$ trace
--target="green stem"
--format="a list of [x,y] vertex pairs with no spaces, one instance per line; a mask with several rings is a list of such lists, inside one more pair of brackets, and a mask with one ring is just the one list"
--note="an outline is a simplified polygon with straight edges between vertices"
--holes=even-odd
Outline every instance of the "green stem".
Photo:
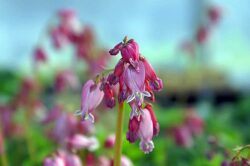
[[1,162],[2,166],[8,166],[8,161],[7,160],[6,153],[4,152],[0,155],[1,157]]
[[25,117],[24,121],[25,120],[24,124],[25,126],[24,125],[25,129],[25,136],[24,134],[25,138],[24,139],[26,140],[27,148],[30,159],[30,160],[34,160],[35,157],[33,156],[35,153],[35,152],[32,142],[32,136],[30,132],[31,128],[30,127],[30,111],[32,111],[28,108],[28,109],[24,111],[28,111],[24,114],[26,114]]
[[2,141],[3,151],[4,152],[0,153],[0,158],[1,162],[0,162],[2,166],[8,166],[8,164],[9,166],[8,161],[5,150],[5,145],[4,134],[3,136],[1,125],[0,127],[0,134],[2,134],[2,139],[1,137]]
[[124,111],[124,104],[122,103],[120,103],[119,106],[117,119],[116,126],[116,132],[115,147],[114,162],[114,166],[120,166],[121,164],[122,147],[122,131],[123,127]]

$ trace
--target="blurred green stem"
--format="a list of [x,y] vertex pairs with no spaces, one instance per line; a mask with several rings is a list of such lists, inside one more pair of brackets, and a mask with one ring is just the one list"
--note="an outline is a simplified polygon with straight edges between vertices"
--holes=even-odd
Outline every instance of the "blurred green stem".
[[2,134],[2,140],[3,148],[3,152],[1,153],[0,151],[0,158],[1,162],[0,162],[2,166],[8,166],[9,165],[8,162],[7,157],[5,151],[5,143],[4,134],[3,136],[1,125],[0,126],[0,134]]
[[8,166],[8,164],[7,157],[5,152],[4,151],[1,155],[1,165],[4,166]]
[[28,151],[30,159],[30,160],[34,160],[33,154],[35,154],[34,152],[34,148],[32,144],[32,140],[30,130],[30,111],[32,111],[28,108],[26,111],[25,120],[24,118],[25,123],[24,121],[25,129],[25,137]]
[[116,134],[115,143],[114,160],[114,166],[120,166],[121,164],[122,148],[122,131],[123,127],[124,111],[124,103],[120,103],[119,106],[117,119],[116,126]]

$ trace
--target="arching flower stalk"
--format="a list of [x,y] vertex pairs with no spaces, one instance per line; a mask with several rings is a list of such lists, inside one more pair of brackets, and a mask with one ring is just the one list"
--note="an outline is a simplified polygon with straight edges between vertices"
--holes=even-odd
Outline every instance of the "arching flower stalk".
[[[152,66],[139,52],[139,45],[132,39],[128,40],[126,36],[123,41],[117,44],[114,48],[109,51],[110,55],[115,56],[119,53],[121,54],[121,58],[113,70],[105,71],[97,76],[95,80],[88,80],[83,87],[82,92],[82,96],[81,109],[75,114],[83,116],[84,121],[88,119],[94,122],[93,110],[98,106],[103,98],[107,107],[112,108],[116,105],[115,98],[118,97],[119,108],[117,122],[115,152],[114,165],[120,165],[121,157],[121,145],[123,114],[123,102],[127,102],[130,105],[131,109],[129,124],[129,129],[127,133],[127,140],[132,143],[139,139],[140,139],[140,149],[146,153],[152,152],[154,145],[152,139],[155,136],[159,133],[159,125],[153,111],[152,105],[145,103],[145,97],[152,101],[155,99],[153,91],[160,91],[163,87],[162,79],[158,78]],[[119,91],[116,97],[113,86],[119,86]]]

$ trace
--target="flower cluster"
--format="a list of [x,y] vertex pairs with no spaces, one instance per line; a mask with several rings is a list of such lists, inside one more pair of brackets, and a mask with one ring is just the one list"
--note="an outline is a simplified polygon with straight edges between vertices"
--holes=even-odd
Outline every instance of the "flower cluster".
[[195,50],[197,45],[200,46],[201,46],[207,43],[208,40],[211,35],[212,30],[213,30],[220,21],[222,16],[222,10],[219,6],[213,5],[211,5],[206,8],[204,13],[205,17],[201,20],[201,23],[196,30],[194,35],[194,39],[185,41],[180,45],[180,49],[187,53],[191,55],[195,55]]
[[146,153],[153,151],[154,145],[151,139],[159,133],[159,126],[152,107],[150,104],[145,103],[144,97],[148,97],[153,102],[155,99],[153,91],[160,91],[163,87],[163,82],[156,74],[152,66],[139,52],[139,45],[132,39],[128,40],[126,36],[123,41],[119,43],[112,49],[109,52],[113,57],[119,53],[121,54],[121,58],[115,67],[113,71],[103,72],[102,74],[98,75],[95,81],[91,80],[87,81],[83,87],[82,94],[81,110],[76,113],[82,115],[83,119],[89,119],[94,122],[94,117],[92,114],[93,110],[99,105],[103,98],[107,107],[112,108],[116,105],[115,97],[116,93],[115,89],[118,88],[117,98],[119,103],[123,103],[125,101],[129,104],[132,110],[130,114],[129,129],[126,139],[132,143],[140,138],[140,148]]
[[95,74],[101,71],[103,66],[105,66],[110,56],[107,56],[108,52],[103,49],[98,48],[93,30],[88,26],[83,26],[80,22],[76,14],[73,10],[67,9],[63,9],[58,12],[59,21],[58,25],[51,28],[50,31],[50,37],[51,37],[54,48],[59,49],[63,48],[65,46],[69,45],[73,46],[76,57],[79,60],[83,60],[88,66],[91,70],[89,70],[90,74]]

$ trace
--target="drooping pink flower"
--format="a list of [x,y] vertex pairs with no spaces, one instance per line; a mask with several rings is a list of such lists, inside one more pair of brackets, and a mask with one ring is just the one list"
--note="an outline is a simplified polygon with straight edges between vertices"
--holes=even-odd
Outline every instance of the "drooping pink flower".
[[140,139],[140,147],[143,152],[148,153],[152,151],[154,147],[154,142],[153,144],[152,138],[157,135],[158,135],[159,131],[159,127],[158,123],[154,114],[151,106],[149,105],[147,105],[143,110],[142,108],[142,112],[139,117],[133,117],[129,122],[129,130],[127,134],[127,138],[131,143],[135,142],[139,137]]
[[110,84],[108,84],[107,82],[102,84],[102,89],[104,93],[104,100],[107,107],[112,108],[115,106],[115,101],[113,89],[111,88]]
[[120,51],[122,56],[122,57],[125,62],[130,62],[132,58],[133,61],[137,61],[139,58],[139,47],[137,43],[132,39],[131,38],[128,42],[126,37],[123,42],[124,43],[121,43],[117,44],[114,48],[109,51],[110,54],[113,55],[117,55]]
[[77,89],[79,86],[79,81],[77,77],[72,71],[68,70],[66,70],[62,71],[58,72],[58,73],[55,78],[55,88],[57,92],[61,92],[68,87],[71,87],[73,89]]
[[188,147],[187,148],[192,146],[193,144],[193,139],[189,129],[185,126],[182,126],[174,128],[173,133],[174,139],[177,145],[184,147]]
[[40,47],[37,47],[34,51],[33,57],[34,55],[34,61],[37,63],[42,62],[40,63],[45,63],[47,60],[47,54],[46,54],[44,49]]
[[4,105],[0,105],[0,121],[1,131],[4,136],[7,137],[15,135],[19,135],[22,134],[22,126],[21,126],[16,122],[14,120],[14,113],[12,109],[8,106]]
[[43,165],[46,166],[82,166],[81,160],[80,159],[77,155],[67,152],[68,151],[59,150],[58,152],[51,157],[46,157],[44,160]]
[[208,9],[208,15],[209,19],[212,24],[215,24],[220,20],[221,16],[221,9],[217,6],[210,6]]
[[194,135],[199,135],[203,132],[204,124],[202,118],[199,117],[196,112],[192,110],[188,110],[187,114],[186,112],[185,123],[188,128],[189,128],[190,132]]
[[103,98],[104,94],[100,89],[100,87],[101,83],[95,84],[96,83],[92,80],[88,80],[85,84],[82,89],[82,95],[81,106],[81,110],[77,111],[76,114],[77,115],[81,114],[84,120],[90,119],[89,120],[93,122],[94,122],[94,116],[91,114],[98,105],[99,105]]
[[208,27],[204,26],[201,26],[197,31],[196,37],[196,41],[200,44],[204,44],[207,40],[209,36],[210,31]]
[[132,110],[133,111],[131,115],[138,114],[139,111],[140,113],[140,108],[144,100],[144,97],[150,97],[150,93],[146,91],[145,90],[145,70],[144,66],[142,62],[139,62],[138,65],[138,70],[137,70],[131,66],[128,66],[124,71],[123,80],[124,78],[124,83],[128,92],[129,96],[127,98],[127,102],[130,103]]
[[109,135],[105,141],[104,144],[105,148],[113,148],[113,147],[115,144],[115,135],[111,134],[113,135]]
[[133,166],[133,164],[131,160],[127,157],[123,155],[121,159],[121,166]]
[[161,79],[157,77],[157,76],[152,66],[145,58],[141,57],[141,61],[143,62],[145,68],[146,78],[145,78],[149,83],[151,89],[155,91],[157,91],[162,90],[163,86],[163,83]]
[[94,150],[98,148],[99,144],[96,138],[94,137],[87,137],[81,134],[77,134],[73,135],[74,136],[68,138],[67,141],[68,147],[71,149],[85,149]]
[[98,164],[96,165],[101,166],[111,166],[111,162],[110,159],[105,156],[101,156],[99,157],[98,158],[98,163],[97,161]]
[[62,113],[63,107],[61,105],[57,105],[55,106],[49,111],[48,111],[46,115],[42,121],[43,124],[47,124],[56,120]]
[[53,157],[49,157],[45,158],[44,163],[43,161],[43,166],[65,166],[65,164],[63,158],[59,156],[55,156],[52,158]]
[[53,27],[50,31],[50,34],[53,46],[57,49],[61,49],[65,42],[65,38],[64,37],[60,32],[60,31],[56,26],[54,29]]
[[64,158],[65,162],[65,166],[82,166],[81,160],[80,159],[77,155],[73,154],[67,154]]
[[75,11],[71,9],[62,9],[60,10],[59,10],[58,14],[60,18],[61,19],[65,21],[69,20],[75,17],[76,15]]

